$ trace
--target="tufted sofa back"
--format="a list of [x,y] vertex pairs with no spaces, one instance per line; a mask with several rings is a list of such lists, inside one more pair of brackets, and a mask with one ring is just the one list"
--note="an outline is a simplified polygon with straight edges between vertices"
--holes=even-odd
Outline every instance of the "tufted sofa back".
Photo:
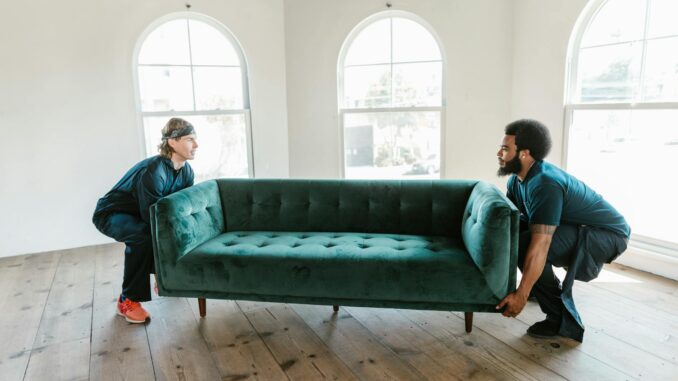
[[217,183],[220,195],[226,231],[299,231],[304,232],[323,231],[410,234],[436,236],[461,237],[461,227],[465,209],[471,193],[478,181],[456,180],[410,180],[404,181],[390,180],[309,180],[231,179],[218,179]]

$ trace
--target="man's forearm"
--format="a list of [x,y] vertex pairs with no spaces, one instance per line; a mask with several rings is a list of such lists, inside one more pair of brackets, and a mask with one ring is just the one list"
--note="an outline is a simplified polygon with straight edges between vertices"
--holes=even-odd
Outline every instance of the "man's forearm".
[[531,237],[529,245],[526,252],[522,270],[523,275],[519,286],[517,290],[505,296],[502,300],[496,307],[497,310],[502,310],[502,315],[509,317],[517,317],[523,309],[526,303],[532,288],[542,274],[546,261],[553,234],[557,227],[552,225],[536,224],[530,224]]
[[543,271],[551,241],[552,236],[548,234],[533,233],[528,248],[523,266],[523,271],[521,280],[517,291],[515,291],[526,299],[527,299],[532,288],[541,275]]

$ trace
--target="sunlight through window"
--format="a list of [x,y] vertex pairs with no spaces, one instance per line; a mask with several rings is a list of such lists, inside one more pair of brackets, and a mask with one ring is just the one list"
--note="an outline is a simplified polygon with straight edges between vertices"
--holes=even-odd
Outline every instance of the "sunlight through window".
[[194,125],[198,136],[199,150],[191,164],[196,174],[196,182],[220,177],[247,177],[251,175],[250,122],[246,67],[242,53],[237,43],[227,30],[214,21],[191,14],[185,14],[161,22],[147,33],[140,47],[137,58],[137,73],[141,113],[145,136],[147,156],[156,155],[161,136],[161,130],[168,119],[175,116],[186,119]]
[[677,225],[672,217],[678,213],[678,204],[675,200],[678,178],[674,168],[678,160],[678,28],[675,17],[678,13],[678,2],[674,0],[610,0],[600,2],[600,6],[575,34],[575,44],[571,52],[569,93],[566,106],[568,135],[567,148],[567,167],[569,171],[590,185],[619,209],[631,225],[634,239],[665,247],[678,248]]
[[349,178],[386,178],[397,179],[440,178],[441,121],[443,108],[443,62],[440,48],[432,33],[414,16],[400,12],[385,12],[368,19],[356,28],[346,40],[339,62],[339,104],[343,134],[344,156],[344,177]]

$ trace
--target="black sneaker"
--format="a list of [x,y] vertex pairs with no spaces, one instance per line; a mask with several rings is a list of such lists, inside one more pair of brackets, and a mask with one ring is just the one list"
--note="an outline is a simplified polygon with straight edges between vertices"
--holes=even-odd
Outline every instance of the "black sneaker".
[[558,336],[560,325],[559,319],[555,319],[548,317],[546,319],[536,323],[531,326],[527,329],[527,334],[532,337],[545,339],[552,338]]

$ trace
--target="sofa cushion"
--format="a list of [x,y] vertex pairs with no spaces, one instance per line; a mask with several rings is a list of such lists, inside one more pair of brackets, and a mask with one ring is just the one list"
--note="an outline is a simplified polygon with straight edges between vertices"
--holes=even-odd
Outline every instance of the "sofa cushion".
[[180,259],[179,263],[200,265],[202,280],[196,283],[196,291],[215,291],[231,293],[315,297],[325,297],[329,295],[342,299],[489,304],[497,302],[479,270],[466,252],[463,242],[457,238],[409,235],[359,233],[234,231],[222,234],[198,246]]

